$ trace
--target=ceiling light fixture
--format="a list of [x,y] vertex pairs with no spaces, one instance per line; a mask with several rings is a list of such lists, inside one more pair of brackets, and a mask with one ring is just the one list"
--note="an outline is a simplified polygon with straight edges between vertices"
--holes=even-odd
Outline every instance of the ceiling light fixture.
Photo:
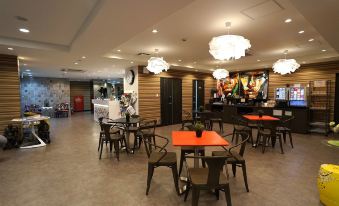
[[152,32],[153,33],[158,33],[158,30],[157,29],[153,29]]
[[305,32],[302,30],[297,33],[302,34]]
[[119,50],[118,48],[117,52],[121,52],[120,48]]
[[183,60],[180,59],[177,61],[181,62]]
[[155,49],[155,52],[157,55],[156,57],[152,57],[148,60],[148,64],[146,68],[151,72],[155,73],[153,74],[158,74],[162,72],[163,70],[166,71],[168,70],[170,66],[169,65],[163,58],[164,57],[158,57],[158,53],[158,49]]
[[12,50],[10,51],[15,50],[13,48],[9,47],[8,50]]
[[29,69],[24,70],[27,72],[28,72],[32,71]]
[[82,56],[82,59],[86,59],[86,56]]
[[274,73],[278,73],[282,75],[289,74],[295,72],[300,66],[301,65],[297,63],[295,59],[286,59],[286,56],[288,52],[288,50],[286,50],[284,51],[285,57],[285,59],[280,59],[273,64],[273,69]]
[[215,59],[222,60],[238,59],[245,55],[245,51],[251,47],[250,41],[242,36],[236,35],[229,35],[229,31],[229,30],[231,26],[231,22],[226,22],[226,27],[228,30],[228,34],[216,37],[213,37],[211,41],[209,43],[210,53]]
[[78,65],[78,62],[73,63],[76,65]]
[[262,60],[258,59],[257,58],[257,62],[260,62]]
[[311,42],[314,41],[314,40],[315,39],[311,38],[307,41]]
[[324,49],[320,51],[325,52],[328,50]]
[[25,28],[20,28],[19,31],[23,33],[29,33],[31,31]]
[[225,69],[217,69],[213,71],[213,77],[218,80],[223,79],[224,79],[229,76],[229,72]]
[[288,23],[292,22],[292,19],[289,18],[287,19],[283,22]]

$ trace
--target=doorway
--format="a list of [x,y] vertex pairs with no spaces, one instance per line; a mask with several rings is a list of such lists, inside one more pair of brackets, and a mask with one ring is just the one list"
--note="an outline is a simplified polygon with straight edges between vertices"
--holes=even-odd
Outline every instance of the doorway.
[[181,123],[182,119],[182,81],[181,79],[173,78],[165,78],[161,77],[160,79],[161,101],[161,124],[164,125],[168,125],[177,124]]
[[336,73],[335,88],[335,98],[334,113],[334,120],[338,125],[339,121],[339,73]]
[[204,80],[193,80],[192,83],[192,90],[193,88],[192,95],[192,110],[198,110],[200,106],[204,106],[204,90],[205,92],[204,84]]

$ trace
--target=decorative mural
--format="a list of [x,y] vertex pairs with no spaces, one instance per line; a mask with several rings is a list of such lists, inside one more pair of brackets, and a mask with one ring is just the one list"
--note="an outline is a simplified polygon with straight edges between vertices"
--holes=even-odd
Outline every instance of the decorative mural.
[[22,112],[26,104],[27,105],[32,105],[32,104],[41,106],[49,106],[54,107],[58,104],[63,103],[70,103],[70,85],[69,80],[65,79],[51,78],[22,78],[21,81],[21,102]]
[[241,97],[239,98],[262,99],[267,99],[268,95],[268,70],[262,71],[256,71],[236,73],[232,73],[226,79],[218,80],[217,87],[218,95],[220,98],[223,94],[227,97],[231,96],[236,98]]

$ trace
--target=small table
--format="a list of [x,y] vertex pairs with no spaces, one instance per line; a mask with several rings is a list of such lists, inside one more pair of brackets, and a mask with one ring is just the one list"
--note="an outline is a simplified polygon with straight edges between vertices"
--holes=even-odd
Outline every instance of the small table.
[[110,120],[106,123],[111,124],[123,124],[125,126],[126,138],[126,145],[127,143],[126,148],[127,152],[133,153],[134,151],[132,150],[131,152],[130,148],[129,143],[130,145],[129,138],[130,134],[129,130],[129,126],[132,124],[136,124],[140,122],[140,118],[130,118],[129,122],[128,120],[127,122],[126,118],[117,118],[119,119]]
[[[195,156],[198,156],[199,147],[204,146],[228,146],[229,142],[223,138],[217,133],[214,131],[203,131],[202,135],[199,139],[196,135],[195,131],[172,131],[172,142],[173,146],[194,146]],[[199,167],[199,159],[195,158],[194,161],[194,167],[197,168]]]
[[35,122],[49,119],[51,117],[43,116],[31,116],[29,117],[13,119],[10,121],[15,122],[19,122],[23,123],[24,122],[28,122],[29,124],[30,129],[31,127],[31,132],[33,136],[34,137],[40,142],[39,144],[27,146],[22,146],[19,148],[23,149],[27,149],[41,147],[46,146],[46,145],[39,137],[35,132],[34,123]]

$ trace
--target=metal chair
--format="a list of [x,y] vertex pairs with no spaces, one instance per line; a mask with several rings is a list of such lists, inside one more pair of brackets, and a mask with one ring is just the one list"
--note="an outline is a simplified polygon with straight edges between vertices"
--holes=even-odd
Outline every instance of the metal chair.
[[291,129],[291,121],[296,118],[293,116],[285,116],[285,118],[281,119],[279,124],[276,128],[277,133],[279,133],[283,135],[283,139],[285,144],[286,142],[286,134],[290,135],[289,136],[290,143],[292,148],[294,147],[292,137],[292,133],[290,127]]
[[[248,133],[247,132],[243,132],[238,134],[241,136],[242,140],[240,143],[230,147],[229,149],[223,148],[226,150],[224,151],[214,151],[212,152],[212,156],[223,156],[227,157],[227,159],[226,163],[232,165],[232,171],[235,178],[236,175],[236,167],[241,167],[242,169],[244,181],[247,193],[249,190],[247,178],[246,163],[246,162],[243,156],[245,151],[246,146],[246,142],[248,141],[250,137]],[[233,151],[238,148],[240,147],[239,151]],[[229,136],[232,134],[228,134],[223,137]]]
[[[171,168],[174,181],[175,188],[178,195],[179,195],[178,177],[177,164],[177,160],[176,153],[174,152],[167,152],[166,147],[167,146],[169,142],[168,138],[162,136],[156,135],[154,136],[157,138],[161,139],[165,141],[165,145],[164,143],[163,146],[159,146],[155,144],[153,144],[149,138],[145,138],[142,134],[143,133],[140,134],[143,139],[143,140],[148,158],[148,173],[147,180],[146,195],[148,195],[154,171],[155,168],[163,166]],[[153,146],[156,149],[152,149]]]
[[193,125],[194,122],[192,117],[191,113],[188,112],[184,110],[182,110],[184,117],[182,121],[182,125],[181,130],[184,130],[184,127],[188,127],[192,125]]
[[277,127],[278,122],[276,121],[260,121],[260,122],[258,125],[258,134],[257,138],[256,143],[257,146],[260,142],[261,140],[262,148],[262,153],[266,152],[265,151],[266,146],[271,140],[272,146],[274,148],[276,141],[276,139],[278,139],[280,144],[281,153],[284,154],[282,142],[282,138],[280,133],[277,133],[276,127]]
[[[123,144],[127,145],[126,142],[125,136],[117,133],[113,134],[110,132],[112,125],[103,123],[102,125],[103,127],[104,132],[104,136],[101,141],[100,146],[100,152],[99,159],[101,159],[103,147],[103,143],[105,142],[107,143],[108,141],[110,148],[110,152],[112,152],[112,148],[114,144],[114,148],[116,155],[117,160],[119,161],[119,157],[120,149],[123,145]],[[128,155],[128,152],[126,148],[126,152]],[[120,148],[119,144],[120,142],[121,146]]]

